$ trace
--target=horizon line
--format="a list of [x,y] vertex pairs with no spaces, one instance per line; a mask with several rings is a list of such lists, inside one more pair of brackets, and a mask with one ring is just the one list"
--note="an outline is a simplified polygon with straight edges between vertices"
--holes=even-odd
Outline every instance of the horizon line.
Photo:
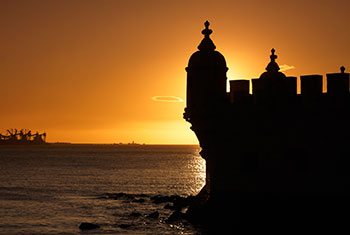
[[72,145],[118,145],[135,146],[154,145],[199,145],[199,143],[95,143],[77,142],[62,142],[58,141],[56,142],[45,142],[48,144],[60,144],[65,145],[63,144]]

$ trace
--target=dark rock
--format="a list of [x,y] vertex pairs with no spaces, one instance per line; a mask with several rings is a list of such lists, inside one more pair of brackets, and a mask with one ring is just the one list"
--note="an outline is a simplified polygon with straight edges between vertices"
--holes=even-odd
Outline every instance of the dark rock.
[[157,211],[153,212],[146,216],[149,218],[157,219],[159,217],[159,213],[160,212]]
[[105,195],[104,193],[104,198],[109,199],[119,200],[120,199],[127,199],[131,200],[134,199],[134,195],[130,194],[122,193],[106,193]]
[[170,199],[170,197],[166,196],[154,196],[152,197],[151,198],[152,202],[156,204],[160,204],[163,203],[172,201]]
[[141,215],[141,213],[137,212],[132,212],[130,215],[130,216],[135,217],[140,217]]
[[176,198],[176,200],[174,200],[174,206],[177,207],[185,207],[191,205],[196,199],[197,201],[196,197],[192,196],[188,196],[187,198],[181,197]]
[[126,199],[133,200],[134,199],[134,195],[130,194],[128,194],[122,193],[123,196],[121,197]]
[[129,224],[121,224],[117,227],[123,228],[121,229],[126,229],[132,226]]
[[185,215],[186,216],[184,213],[177,211],[174,212],[170,215],[166,221],[168,223],[173,223],[178,221],[181,220],[185,219]]
[[89,230],[96,229],[100,228],[100,226],[96,224],[85,222],[84,222],[80,224],[79,229],[84,230]]
[[168,209],[173,210],[174,206],[170,204],[166,204],[164,207],[164,209]]
[[139,199],[135,199],[131,201],[133,202],[140,203],[144,203],[145,201],[145,199],[141,198]]
[[186,205],[185,206],[181,204],[176,204],[174,201],[173,205],[169,204],[166,204],[164,207],[164,209],[167,209],[177,211],[181,211]]
[[182,197],[176,195],[168,196],[160,196],[159,195],[151,197],[152,202],[156,204],[159,204],[169,202],[173,202],[182,198]]

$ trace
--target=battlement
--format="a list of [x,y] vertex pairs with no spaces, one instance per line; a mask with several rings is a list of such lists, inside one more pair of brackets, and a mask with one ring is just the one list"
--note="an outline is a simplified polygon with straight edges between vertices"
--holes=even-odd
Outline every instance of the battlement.
[[[350,78],[349,73],[345,73],[345,68],[342,66],[339,73],[329,73],[324,77],[321,75],[303,75],[299,78],[295,77],[287,77],[284,73],[280,72],[280,68],[276,61],[278,57],[275,53],[275,49],[271,49],[270,61],[266,67],[266,71],[261,74],[259,78],[255,78],[244,80],[230,80],[230,92],[227,94],[227,78],[226,74],[228,70],[224,56],[220,52],[216,51],[216,47],[210,37],[212,31],[209,27],[209,22],[205,22],[205,28],[201,33],[205,36],[198,47],[199,50],[192,54],[186,69],[187,75],[187,102],[184,117],[190,123],[192,119],[199,119],[203,118],[208,120],[228,116],[222,113],[228,113],[238,111],[235,107],[239,107],[247,110],[254,111],[253,106],[257,107],[262,106],[269,106],[269,110],[274,107],[289,108],[294,108],[294,111],[300,107],[305,110],[322,110],[323,108],[334,109],[348,109],[350,102],[350,97],[349,82]],[[326,90],[322,85],[327,84]]]
[[[230,91],[228,94],[229,104],[257,104],[280,103],[284,103],[297,102],[298,100],[302,100],[302,102],[322,102],[326,101],[332,103],[337,102],[344,102],[350,98],[349,82],[350,78],[350,73],[345,73],[345,69],[342,65],[340,73],[334,73],[326,74],[327,87],[327,91],[323,94],[323,80],[325,78],[321,75],[304,75],[300,76],[300,87],[297,86],[297,77],[292,77],[263,79],[239,80],[230,80]],[[249,93],[251,84],[252,86],[252,94]],[[300,90],[301,94],[296,93]]]

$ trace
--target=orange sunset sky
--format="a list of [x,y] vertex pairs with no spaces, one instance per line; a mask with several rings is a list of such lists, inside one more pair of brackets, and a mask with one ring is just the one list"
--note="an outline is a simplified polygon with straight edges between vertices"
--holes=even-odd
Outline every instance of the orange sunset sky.
[[197,140],[189,125],[182,118],[186,97],[186,67],[189,58],[202,39],[201,31],[205,20],[209,20],[213,31],[211,36],[218,50],[225,56],[229,68],[228,79],[256,78],[264,71],[268,62],[271,48],[275,47],[279,65],[286,70],[285,75],[323,74],[337,72],[342,64],[350,72],[350,0],[272,0],[206,1],[178,0],[174,1],[160,0],[49,0],[38,1],[34,0],[0,0],[0,87],[1,91],[0,106],[0,132],[4,134],[8,128],[25,128],[47,133],[49,142],[60,141],[78,143],[104,143],[135,142],[153,144],[197,144]]

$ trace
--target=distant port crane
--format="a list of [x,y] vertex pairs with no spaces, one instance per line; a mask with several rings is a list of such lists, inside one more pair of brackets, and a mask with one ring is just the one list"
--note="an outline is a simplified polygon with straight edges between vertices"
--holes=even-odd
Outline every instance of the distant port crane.
[[33,135],[31,130],[23,129],[22,128],[19,132],[17,129],[7,129],[7,134],[9,135],[2,135],[0,132],[0,144],[45,144],[46,142],[46,132],[40,134],[38,131],[34,134]]

